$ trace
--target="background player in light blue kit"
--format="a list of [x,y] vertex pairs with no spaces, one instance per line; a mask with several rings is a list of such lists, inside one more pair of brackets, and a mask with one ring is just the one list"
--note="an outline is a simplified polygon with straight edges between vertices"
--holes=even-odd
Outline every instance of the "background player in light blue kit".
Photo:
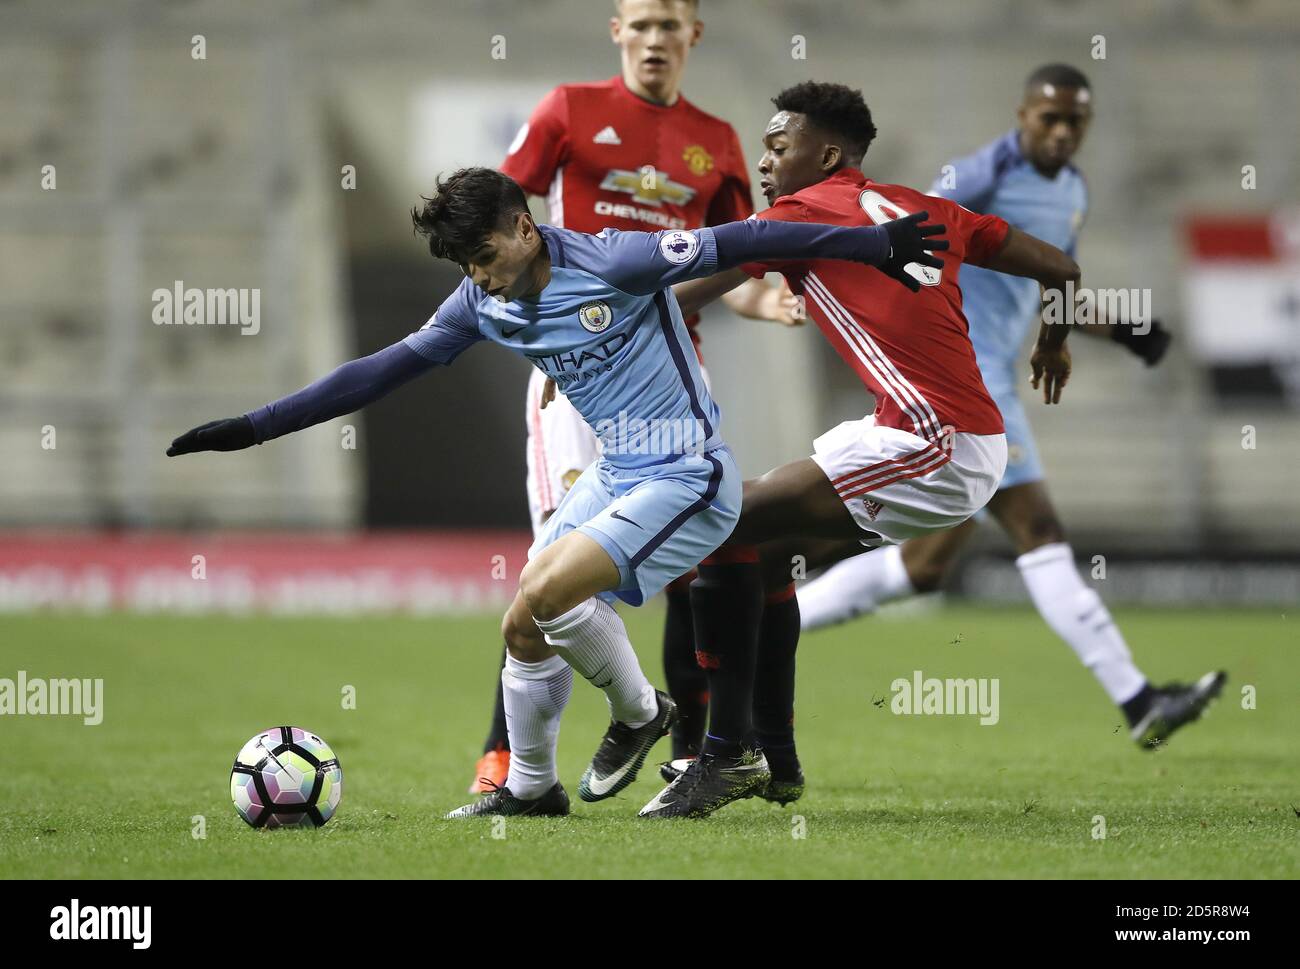
[[739,518],[742,478],[719,432],[719,412],[705,385],[676,301],[667,287],[749,262],[809,256],[867,262],[915,291],[907,264],[942,265],[927,250],[947,249],[942,226],[921,226],[925,212],[875,228],[749,221],[689,231],[581,233],[533,223],[522,188],[499,171],[470,167],[439,181],[435,193],[412,217],[435,257],[456,261],[467,277],[421,330],[377,353],[348,363],[305,389],[243,416],[204,424],[175,439],[167,454],[242,449],[356,410],[436,365],[447,365],[472,344],[488,339],[521,354],[558,383],[586,422],[604,439],[603,455],[570,489],[537,539],[502,627],[510,654],[502,677],[512,756],[507,785],[452,814],[567,814],[570,803],[555,771],[555,741],[575,669],[607,694],[612,723],[579,785],[581,798],[598,802],[632,784],[651,746],[671,728],[675,707],[667,695],[654,689],[642,672],[612,598],[639,605],[724,543]]
[[[1097,593],[1084,583],[1047,492],[1035,442],[1018,392],[1017,359],[1028,328],[1040,313],[1040,288],[1032,281],[972,266],[962,271],[963,304],[983,381],[1003,414],[1009,461],[999,489],[986,506],[1016,546],[1018,567],[1038,611],[1056,633],[1071,646],[1125,715],[1133,738],[1146,749],[1161,743],[1177,728],[1195,719],[1222,688],[1224,673],[1208,673],[1193,685],[1151,686],[1134,662],[1123,638]],[[1092,92],[1084,74],[1065,64],[1039,67],[1027,79],[1015,129],[945,167],[930,191],[980,213],[989,213],[1073,255],[1089,202],[1084,178],[1071,163],[1092,119]],[[977,525],[973,519],[949,531],[846,559],[798,591],[804,630],[847,620],[895,598],[936,589]],[[1170,339],[1157,320],[1101,320],[1098,325],[1073,328],[1123,344],[1151,365],[1159,361]],[[1034,388],[1045,370],[1069,376],[1069,353],[1065,346],[1052,350],[1041,338],[1030,357]],[[1043,386],[1045,402],[1057,403],[1066,379]]]

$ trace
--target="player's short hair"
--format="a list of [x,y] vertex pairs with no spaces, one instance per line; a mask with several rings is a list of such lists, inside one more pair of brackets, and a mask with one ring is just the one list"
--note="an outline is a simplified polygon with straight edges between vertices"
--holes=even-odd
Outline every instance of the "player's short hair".
[[[685,0],[688,4],[698,12],[700,0]],[[613,0],[613,2],[616,12],[621,12],[622,5],[625,0]]]
[[492,232],[509,224],[519,213],[528,211],[526,195],[515,181],[500,171],[484,167],[461,168],[436,180],[434,194],[428,197],[421,196],[425,205],[411,209],[415,233],[427,238],[431,255],[463,264]]
[[843,139],[846,153],[852,161],[860,161],[877,134],[871,113],[860,92],[841,84],[806,81],[784,89],[771,102],[781,111],[804,114],[816,126]]
[[1035,93],[1039,87],[1049,84],[1055,87],[1075,88],[1091,90],[1087,77],[1078,69],[1063,63],[1053,63],[1040,66],[1030,73],[1025,82],[1026,93]]

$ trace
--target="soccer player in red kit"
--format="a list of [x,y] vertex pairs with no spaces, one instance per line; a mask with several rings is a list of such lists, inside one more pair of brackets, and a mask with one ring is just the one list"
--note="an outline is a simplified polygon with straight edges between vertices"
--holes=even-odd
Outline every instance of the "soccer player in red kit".
[[[1070,256],[990,215],[977,215],[955,203],[902,186],[873,182],[858,167],[877,130],[861,94],[842,85],[807,82],[782,91],[764,137],[760,187],[772,206],[757,218],[867,226],[922,212],[946,234],[947,245],[936,245],[933,266],[914,262],[906,268],[918,295],[910,296],[876,271],[823,260],[748,267],[674,287],[682,312],[689,312],[751,274],[777,268],[806,303],[811,318],[876,399],[874,414],[833,428],[814,441],[813,454],[746,483],[741,519],[727,544],[702,564],[691,592],[698,649],[710,674],[710,720],[703,752],[641,811],[643,817],[702,816],[733,800],[768,790],[774,770],[768,764],[793,748],[794,657],[799,628],[790,564],[796,554],[815,567],[849,542],[870,547],[897,543],[962,523],[982,507],[997,488],[1007,460],[1002,418],[982,381],[963,312],[958,276],[963,262],[1038,280],[1045,289],[1060,289],[1080,275]],[[1058,399],[1069,370],[1065,326],[1044,327],[1034,367],[1049,399]],[[794,605],[780,630],[773,630],[772,596],[782,594]],[[758,749],[747,749],[752,730]]]
[[[753,212],[749,178],[736,133],[729,124],[698,109],[679,94],[688,51],[700,40],[704,24],[698,18],[698,0],[618,0],[610,24],[612,40],[621,50],[622,74],[606,81],[560,85],[544,97],[516,136],[500,169],[531,194],[547,198],[550,224],[595,234],[605,228],[646,231],[695,228],[744,219]],[[538,530],[579,475],[598,455],[596,437],[562,395],[547,403],[544,373],[534,368],[526,395],[527,487],[533,530]],[[679,719],[672,736],[674,757],[693,756],[703,735],[708,683],[695,660],[687,577],[665,590],[668,603],[663,648],[668,691],[678,705]],[[755,281],[726,295],[728,305],[740,315],[792,324],[801,321],[800,305],[784,286],[771,287]],[[499,682],[493,723],[469,790],[482,793],[505,782],[509,764],[503,692]],[[685,320],[698,352],[697,315]]]

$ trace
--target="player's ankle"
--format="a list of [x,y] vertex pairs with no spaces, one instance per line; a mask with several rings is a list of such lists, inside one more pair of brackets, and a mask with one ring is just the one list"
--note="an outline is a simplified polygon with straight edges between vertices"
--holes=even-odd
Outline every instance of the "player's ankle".
[[1147,713],[1155,694],[1149,682],[1144,684],[1136,695],[1119,705],[1127,720],[1129,727],[1133,727]]
[[742,744],[738,741],[733,741],[723,737],[719,737],[712,734],[707,734],[702,749],[703,754],[727,758],[738,758],[742,752]]

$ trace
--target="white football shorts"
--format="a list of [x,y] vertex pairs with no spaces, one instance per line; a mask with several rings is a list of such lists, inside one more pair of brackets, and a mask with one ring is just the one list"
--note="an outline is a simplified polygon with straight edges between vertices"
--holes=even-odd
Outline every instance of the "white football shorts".
[[1007,461],[1006,435],[949,434],[936,443],[899,429],[877,425],[873,415],[840,424],[814,440],[812,458],[826,474],[862,531],[862,543],[869,547],[897,544],[935,531],[944,530],[966,521],[985,505],[999,487]]

